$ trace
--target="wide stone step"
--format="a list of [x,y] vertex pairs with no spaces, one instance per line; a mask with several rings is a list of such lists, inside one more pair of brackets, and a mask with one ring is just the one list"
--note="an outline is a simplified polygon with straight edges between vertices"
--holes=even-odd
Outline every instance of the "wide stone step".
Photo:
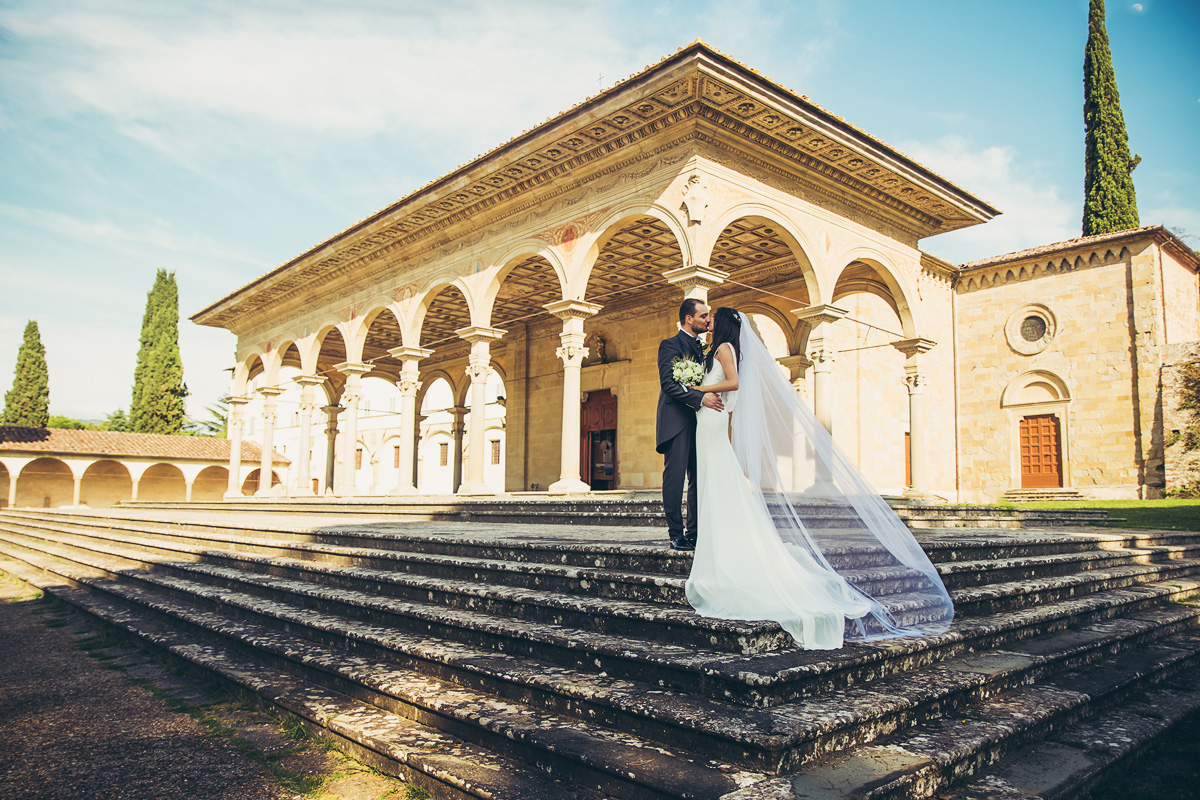
[[[871,800],[930,797],[957,780],[962,781],[1057,730],[1103,729],[1107,711],[1124,703],[1141,703],[1145,693],[1182,674],[1187,686],[1192,679],[1190,673],[1200,662],[1200,633],[1187,630],[1146,647],[1120,652],[1105,660],[1045,678],[1034,685],[1015,688],[959,708],[951,715],[912,725],[873,745],[855,748],[807,768],[802,774],[773,779],[728,795],[724,800],[821,800],[850,797]],[[996,792],[979,797],[1013,797]]]
[[[867,742],[922,720],[938,717],[963,705],[1056,672],[1130,649],[1144,650],[1157,639],[1196,623],[1198,609],[1162,608],[1084,628],[1035,636],[1003,652],[967,655],[906,674],[847,689],[807,702],[773,709],[741,709],[672,693],[499,657],[481,653],[477,664],[489,658],[501,686],[541,687],[543,697],[568,695],[552,710],[578,713],[625,731],[643,729],[674,741],[684,740],[688,750],[713,751],[774,770],[790,770],[846,744]],[[391,661],[376,660],[380,651],[318,643],[297,639],[290,632],[303,623],[295,619],[285,631],[230,618],[227,604],[237,599],[218,591],[210,610],[147,591],[76,575],[77,580],[193,625],[290,663],[287,669],[316,670],[343,682],[334,687],[355,697],[360,690],[383,694],[369,701],[386,708],[390,700],[411,703],[415,697],[429,698],[429,678],[402,675]],[[377,649],[396,638],[386,629],[357,629],[341,621],[309,613],[306,624],[351,637],[373,638]],[[453,687],[439,686],[435,695],[462,694],[459,682]],[[480,711],[495,723],[495,701]],[[398,696],[398,686],[407,686],[409,694]],[[69,568],[54,565],[48,568],[69,573]],[[758,748],[753,759],[747,751]]]
[[[557,499],[543,495],[509,495],[493,498],[430,497],[410,498],[349,498],[333,501],[322,498],[253,499],[200,503],[138,501],[120,504],[122,508],[180,513],[199,512],[230,512],[274,515],[281,517],[318,514],[401,519],[568,525],[634,525],[644,527],[663,527],[665,521],[658,492],[642,492],[630,497],[584,496]],[[1031,523],[1041,525],[1075,525],[1102,524],[1107,518],[1106,511],[1091,509],[1038,509],[1035,515],[1027,516],[1031,510],[1006,507],[915,505],[894,497],[888,501],[897,514],[913,527],[1022,527]],[[798,507],[807,519],[831,520],[846,516],[845,510],[799,500]]]

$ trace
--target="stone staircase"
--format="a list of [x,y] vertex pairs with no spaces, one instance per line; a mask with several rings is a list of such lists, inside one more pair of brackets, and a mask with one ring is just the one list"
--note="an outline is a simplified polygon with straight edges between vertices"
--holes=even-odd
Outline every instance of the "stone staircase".
[[[0,567],[234,685],[292,712],[362,760],[426,788],[434,797],[537,800],[555,798],[869,798],[1068,796],[1200,703],[1195,669],[1200,661],[1200,533],[927,529],[917,534],[953,594],[958,617],[946,633],[849,646],[830,652],[797,650],[774,623],[708,620],[691,613],[682,594],[691,556],[664,549],[659,530],[589,518],[589,526],[443,519],[373,521],[366,516],[270,515],[256,505],[253,513],[180,512],[142,507],[99,513],[6,510],[0,513]],[[849,546],[837,556],[853,569],[852,580],[884,593],[894,612],[916,626],[923,620],[911,573],[871,550]]]
[[[198,512],[241,513],[276,516],[281,520],[318,514],[374,519],[460,521],[598,526],[596,525],[666,527],[659,491],[631,491],[557,497],[539,493],[517,493],[495,498],[433,497],[296,498],[227,500],[216,502],[168,502],[142,501],[122,503],[121,508],[146,511],[192,513]],[[888,498],[891,506],[910,528],[1020,528],[1052,526],[1081,526],[1103,524],[1111,519],[1105,511],[1089,509],[1033,509],[985,506],[913,504],[902,498]],[[796,504],[814,509],[820,507]]]

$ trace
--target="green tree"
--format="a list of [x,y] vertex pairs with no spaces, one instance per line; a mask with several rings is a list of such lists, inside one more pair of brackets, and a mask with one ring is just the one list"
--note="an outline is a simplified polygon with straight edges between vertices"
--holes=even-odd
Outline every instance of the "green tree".
[[31,320],[25,328],[23,340],[18,352],[12,389],[5,396],[5,406],[0,423],[28,427],[46,427],[49,420],[48,369],[37,323]]
[[1141,158],[1131,156],[1125,124],[1121,109],[1105,24],[1104,0],[1090,0],[1089,29],[1084,62],[1085,185],[1085,198],[1082,229],[1085,236],[1114,232],[1139,227],[1139,221],[1132,173]]
[[100,427],[94,423],[85,422],[69,417],[58,415],[51,415],[46,426],[47,428],[77,430],[100,430]]
[[105,421],[99,425],[99,430],[114,432],[130,432],[130,425],[128,417],[123,409],[119,409],[107,415]]
[[190,419],[188,425],[188,429],[193,435],[217,438],[227,438],[230,396],[226,394],[220,398],[214,403],[206,407],[206,417],[201,419]]
[[184,401],[188,392],[183,380],[183,370],[178,343],[178,291],[174,274],[161,269],[157,273],[155,282],[147,297],[129,414],[130,431],[141,433],[178,434],[182,431],[185,414]]

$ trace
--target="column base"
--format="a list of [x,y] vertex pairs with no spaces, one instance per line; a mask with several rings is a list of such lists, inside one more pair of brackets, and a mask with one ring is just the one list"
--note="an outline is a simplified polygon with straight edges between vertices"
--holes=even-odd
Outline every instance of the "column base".
[[550,494],[578,494],[591,492],[592,490],[590,486],[577,478],[564,478],[551,484],[546,491]]
[[498,493],[485,483],[478,483],[464,482],[455,494],[462,495],[495,495]]
[[921,489],[915,489],[911,487],[905,489],[902,496],[910,505],[933,505],[947,502],[945,499]]
[[410,496],[419,494],[419,490],[414,486],[410,484],[400,484],[392,489],[388,494],[391,496]]
[[245,495],[240,491],[226,491],[223,496],[223,500],[240,500],[245,499]]
[[315,497],[316,493],[312,490],[310,486],[295,486],[288,493],[289,496],[296,497]]

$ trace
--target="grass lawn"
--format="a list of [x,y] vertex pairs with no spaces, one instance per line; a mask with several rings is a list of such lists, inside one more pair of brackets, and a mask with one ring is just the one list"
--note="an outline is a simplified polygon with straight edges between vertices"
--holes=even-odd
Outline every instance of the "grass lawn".
[[1017,508],[1098,509],[1108,511],[1111,517],[1126,519],[1124,523],[1109,523],[1107,527],[1200,531],[1200,499],[1164,499],[1154,500],[1071,501],[1012,504]]

